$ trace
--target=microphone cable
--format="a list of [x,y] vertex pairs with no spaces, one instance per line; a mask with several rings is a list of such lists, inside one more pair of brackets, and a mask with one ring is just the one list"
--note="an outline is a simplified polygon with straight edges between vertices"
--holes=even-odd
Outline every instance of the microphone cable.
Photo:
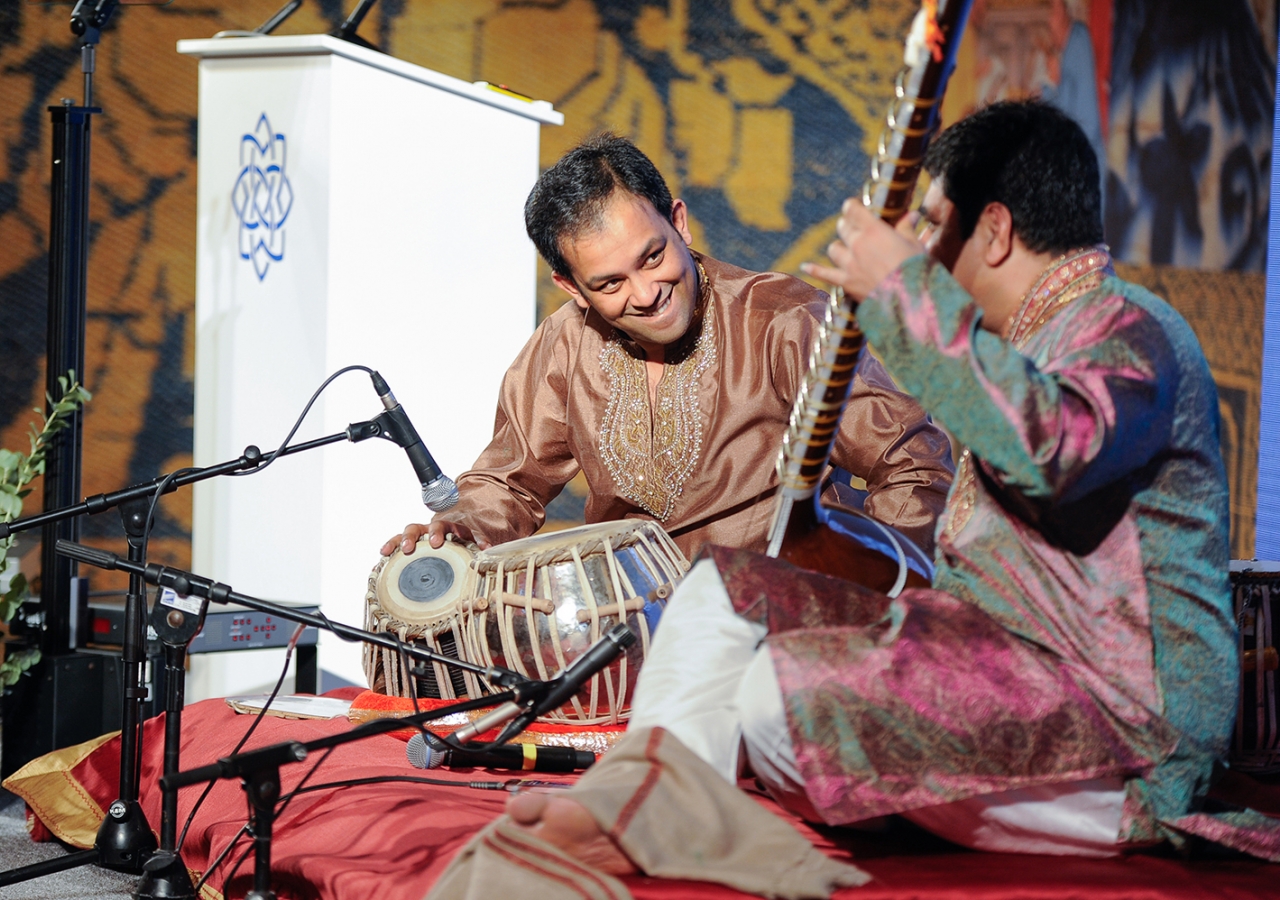
[[[155,491],[152,493],[146,517],[143,524],[140,542],[141,560],[146,563],[150,535],[155,521],[155,514],[159,498],[174,480],[181,475],[198,470],[190,467],[186,467],[167,474],[157,483]],[[139,748],[144,747],[145,717],[140,715],[137,722],[136,743]],[[142,772],[142,752],[136,753],[134,784],[141,784]],[[147,590],[144,584],[142,591],[142,600],[144,608],[144,622],[146,615],[146,600]],[[157,600],[161,592],[157,587]],[[146,637],[144,633],[143,641],[145,646]]]
[[253,474],[261,471],[271,464],[288,448],[288,444],[300,427],[314,404],[321,394],[336,378],[350,371],[361,371],[372,376],[373,370],[366,366],[360,365],[351,365],[342,368],[333,373],[318,387],[310,398],[289,432],[276,450],[266,456],[261,463],[250,469],[228,473],[236,477]]
[[[241,750],[257,728],[279,692],[287,675],[294,650],[306,626],[299,622],[286,648],[286,655],[280,675],[274,687],[263,706],[256,715],[245,733],[228,756],[236,754]],[[196,814],[216,783],[216,781],[209,781],[189,813],[175,847],[175,853],[180,854],[190,827]]]
[[[362,365],[352,365],[341,368],[332,374],[316,389],[279,447],[252,469],[229,473],[234,476],[250,475],[261,471],[276,460],[285,449],[300,427],[314,404],[321,394],[336,378],[350,371],[361,371],[372,376],[374,370]],[[200,471],[199,467],[185,467],[166,475],[161,479],[152,495],[144,525],[141,543],[142,557],[144,562],[159,500],[173,480],[182,475]],[[283,669],[267,701],[230,755],[237,753],[255,730],[277,695],[287,674],[295,646],[304,626],[299,625],[288,645]],[[176,846],[176,852],[180,853],[186,837],[195,815],[212,789],[213,782],[209,782],[187,817]],[[142,747],[143,723],[140,718],[138,733],[138,743]],[[141,776],[141,754],[139,754],[137,778]]]

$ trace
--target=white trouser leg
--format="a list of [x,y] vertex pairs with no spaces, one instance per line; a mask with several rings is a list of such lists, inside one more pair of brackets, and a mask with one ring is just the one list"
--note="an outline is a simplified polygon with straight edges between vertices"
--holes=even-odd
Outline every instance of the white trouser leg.
[[663,613],[648,656],[638,678],[629,720],[632,727],[662,726],[728,780],[736,783],[742,722],[736,699],[743,676],[767,630],[735,613],[714,562],[705,559],[694,566],[678,586]]
[[805,790],[803,777],[798,767],[788,729],[783,699],[770,652],[763,645],[757,652],[744,674],[737,698],[737,706],[741,712],[744,744],[751,769],[772,795],[784,808],[809,821],[820,822],[821,818],[810,801]]
[[926,829],[955,843],[978,850],[1092,857],[1110,857],[1119,853],[1118,839],[1125,793],[1122,778],[1110,777],[1077,782],[1045,785],[975,797],[949,804],[910,811],[904,816]]

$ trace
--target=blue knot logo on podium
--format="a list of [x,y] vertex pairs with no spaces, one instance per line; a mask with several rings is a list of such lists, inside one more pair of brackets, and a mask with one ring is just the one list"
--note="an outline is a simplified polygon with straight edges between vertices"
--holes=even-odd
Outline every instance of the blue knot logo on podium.
[[283,261],[285,246],[284,226],[293,202],[292,189],[286,173],[286,137],[273,131],[267,115],[262,113],[252,134],[245,133],[240,140],[240,171],[232,192],[233,207],[239,223],[238,246],[240,258],[251,261],[259,281],[264,280],[271,263]]

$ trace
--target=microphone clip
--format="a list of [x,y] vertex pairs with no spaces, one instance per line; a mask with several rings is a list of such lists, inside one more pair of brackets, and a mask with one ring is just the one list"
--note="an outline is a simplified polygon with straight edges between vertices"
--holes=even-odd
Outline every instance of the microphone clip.
[[360,423],[370,425],[375,429],[368,436],[376,436],[393,442],[402,448],[406,448],[418,441],[418,436],[405,428],[408,423],[407,419],[402,413],[398,416],[387,410],[374,417],[369,423]]

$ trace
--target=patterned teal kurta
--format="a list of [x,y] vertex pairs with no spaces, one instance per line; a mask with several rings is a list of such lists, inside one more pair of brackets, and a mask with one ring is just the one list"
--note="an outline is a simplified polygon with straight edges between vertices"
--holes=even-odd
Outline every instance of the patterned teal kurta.
[[1219,449],[1217,393],[1199,344],[1186,322],[1160,298],[1114,277],[1105,248],[1071,253],[1053,264],[1031,291],[1004,338],[980,329],[981,310],[942,266],[924,256],[908,260],[861,305],[858,318],[891,374],[966,448],[939,530],[933,590],[908,590],[894,602],[840,582],[725,550],[714,553],[737,609],[768,620],[771,650],[787,704],[789,726],[810,799],[828,822],[840,823],[1024,787],[1118,775],[1127,779],[1121,841],[1138,845],[1195,833],[1280,860],[1280,830],[1252,812],[1215,817],[1193,814],[1228,746],[1240,670],[1228,581],[1228,488]]

